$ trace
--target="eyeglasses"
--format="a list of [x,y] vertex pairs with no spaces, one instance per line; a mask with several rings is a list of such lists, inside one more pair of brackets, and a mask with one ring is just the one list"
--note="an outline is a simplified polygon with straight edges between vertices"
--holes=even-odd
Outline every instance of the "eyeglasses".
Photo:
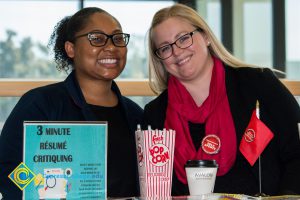
[[74,40],[80,37],[88,36],[87,37],[91,45],[97,47],[101,47],[106,45],[109,38],[112,42],[114,46],[119,47],[126,47],[128,44],[130,36],[130,34],[124,33],[117,33],[110,35],[104,33],[98,32],[92,32],[84,34],[75,37]]
[[199,28],[197,28],[197,29],[180,37],[174,42],[170,44],[165,45],[155,50],[155,53],[157,57],[163,60],[168,58],[172,56],[173,52],[173,45],[175,44],[178,48],[185,49],[189,47],[193,44],[193,37],[192,39],[193,34],[197,31],[203,31]]

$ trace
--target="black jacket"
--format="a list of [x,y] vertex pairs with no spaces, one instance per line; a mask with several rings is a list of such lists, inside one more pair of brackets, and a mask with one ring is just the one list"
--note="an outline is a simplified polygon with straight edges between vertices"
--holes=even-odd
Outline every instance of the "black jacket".
[[[93,113],[89,108],[84,98],[75,76],[75,72],[72,72],[65,81],[34,89],[28,92],[22,96],[5,123],[0,138],[0,193],[2,193],[4,199],[10,200],[21,199],[21,191],[7,176],[19,165],[22,160],[23,138],[23,121],[95,121],[97,120]],[[129,139],[128,150],[134,148],[133,150],[135,153],[135,143],[134,132],[142,117],[142,109],[135,103],[126,97],[122,96],[115,82],[113,82],[112,89],[117,95],[123,111],[124,111],[124,118],[128,125],[131,139]],[[132,192],[132,196],[136,196],[138,191],[138,182],[136,162],[134,163],[128,163],[127,173],[132,173],[132,180],[124,180],[128,186],[132,188],[132,184],[136,185],[136,189]],[[136,161],[136,154],[126,156],[131,157],[133,156]],[[118,192],[121,188],[115,188]],[[117,158],[107,158],[110,159],[119,159]]]
[[[227,94],[236,131],[237,145],[239,145],[243,134],[249,122],[257,100],[260,102],[260,118],[271,130],[274,134],[274,137],[261,155],[262,183],[262,192],[271,195],[290,193],[295,193],[300,194],[300,187],[299,183],[300,177],[300,143],[297,124],[300,122],[300,109],[296,100],[288,90],[276,77],[270,69],[252,68],[246,67],[236,68],[225,66],[225,77]],[[238,193],[252,195],[259,192],[258,161],[252,168],[237,148],[237,156],[236,161],[233,167],[226,175],[217,177],[214,192],[231,193]],[[144,107],[143,129],[150,125],[154,129],[162,129],[164,125],[168,100],[167,89],[161,95]],[[172,195],[184,195],[188,194],[187,186],[180,183],[173,172],[173,182]]]

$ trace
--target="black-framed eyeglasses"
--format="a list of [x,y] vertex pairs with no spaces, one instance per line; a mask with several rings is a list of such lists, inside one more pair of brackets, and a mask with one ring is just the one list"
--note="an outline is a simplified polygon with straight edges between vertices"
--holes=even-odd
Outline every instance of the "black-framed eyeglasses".
[[168,58],[172,56],[173,52],[173,47],[174,43],[178,48],[184,49],[190,47],[193,43],[193,39],[192,37],[195,32],[200,31],[198,32],[203,31],[199,28],[197,28],[197,29],[189,33],[183,35],[177,39],[172,43],[165,45],[159,48],[154,51],[156,56],[159,58],[163,60]]
[[87,37],[91,45],[97,47],[101,47],[106,45],[108,40],[110,38],[114,46],[119,47],[126,47],[128,44],[130,38],[130,34],[124,33],[117,33],[109,35],[101,32],[91,32],[89,33],[83,34],[75,37],[74,40],[80,37],[88,36]]

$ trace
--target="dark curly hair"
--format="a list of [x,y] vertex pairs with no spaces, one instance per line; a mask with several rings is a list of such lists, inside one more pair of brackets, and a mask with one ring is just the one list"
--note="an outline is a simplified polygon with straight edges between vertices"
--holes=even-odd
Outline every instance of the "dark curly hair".
[[72,16],[68,16],[63,18],[62,20],[57,23],[49,39],[48,48],[53,48],[54,56],[54,62],[55,60],[57,70],[62,71],[68,72],[70,70],[70,66],[73,70],[73,59],[68,56],[65,50],[65,42],[68,41],[73,42],[76,34],[77,33],[84,28],[88,21],[90,16],[96,13],[104,13],[110,16],[120,25],[117,19],[110,14],[106,11],[100,8],[94,7],[88,7],[82,9],[77,12]]

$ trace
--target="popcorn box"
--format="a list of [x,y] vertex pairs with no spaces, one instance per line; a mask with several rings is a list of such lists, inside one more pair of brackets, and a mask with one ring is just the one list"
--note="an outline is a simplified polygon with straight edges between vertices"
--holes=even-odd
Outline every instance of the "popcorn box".
[[138,126],[138,129],[135,134],[137,152],[140,187],[141,197],[156,197],[154,198],[170,197],[171,195],[172,180],[173,164],[174,157],[175,137],[175,130],[151,130],[150,128],[147,130],[141,130]]

